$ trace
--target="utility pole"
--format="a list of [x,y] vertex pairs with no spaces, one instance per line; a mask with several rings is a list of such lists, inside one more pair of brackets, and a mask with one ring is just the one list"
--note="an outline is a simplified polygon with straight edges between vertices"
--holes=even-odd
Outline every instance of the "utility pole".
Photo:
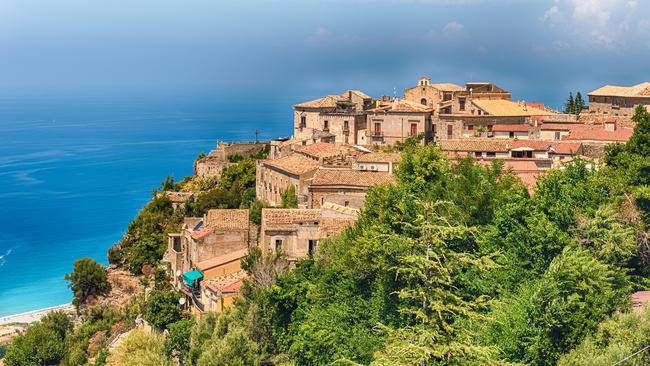
[[255,143],[257,144],[259,140],[258,141],[259,131],[257,128],[255,131]]

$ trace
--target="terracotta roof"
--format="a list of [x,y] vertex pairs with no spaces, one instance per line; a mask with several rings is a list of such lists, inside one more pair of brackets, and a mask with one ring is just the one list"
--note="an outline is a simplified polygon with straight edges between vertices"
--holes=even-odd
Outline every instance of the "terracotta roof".
[[645,304],[650,302],[650,291],[639,291],[632,294],[631,297],[633,308],[639,308],[643,306]]
[[549,151],[550,149],[554,150],[557,154],[574,154],[579,152],[582,143],[576,142],[553,141],[531,140],[512,140],[509,145],[511,149],[530,148],[536,151]]
[[552,112],[524,105],[526,104],[514,102],[507,100],[479,99],[473,99],[471,102],[491,116],[501,116],[505,117],[510,116],[533,116],[553,114]]
[[441,140],[436,144],[444,151],[478,151],[501,152],[508,152],[509,150],[508,144],[510,140],[506,139],[451,139],[449,140]]
[[597,141],[607,142],[612,141],[624,142],[629,140],[634,132],[632,128],[619,127],[613,131],[606,131],[603,126],[598,126],[596,125],[592,126],[584,125],[584,126],[570,130],[570,134],[562,139],[567,140]]
[[363,99],[372,99],[372,97],[363,92],[359,90],[347,90],[340,95],[341,97],[348,98],[349,93],[350,93],[354,94]]
[[525,124],[496,124],[492,126],[492,131],[495,132],[512,132],[510,131],[519,132],[528,132],[532,127],[531,125]]
[[308,172],[318,168],[319,164],[314,160],[298,154],[294,154],[292,155],[283,157],[278,159],[272,160],[265,160],[261,162],[265,165],[276,168],[282,170],[291,174],[300,175]]
[[231,274],[224,276],[214,278],[210,280],[204,281],[204,287],[212,292],[216,294],[226,294],[239,293],[243,285],[243,281],[248,277],[245,271],[238,271]]
[[205,226],[216,230],[248,230],[249,226],[249,209],[212,209],[208,211],[206,219]]
[[319,221],[321,218],[321,211],[318,209],[297,209],[293,208],[289,209],[284,209],[264,208],[262,211],[262,219],[265,224],[290,224],[304,222]]
[[335,108],[337,103],[341,101],[347,101],[347,98],[339,95],[328,95],[323,97],[313,100],[301,103],[294,105],[294,108]]
[[463,91],[466,89],[465,88],[459,85],[452,83],[431,83],[429,85],[441,91]]
[[395,183],[395,177],[389,173],[379,172],[361,171],[349,169],[333,169],[321,168],[315,173],[311,182],[310,187],[323,186],[347,186],[368,188],[375,185],[391,183]]
[[312,156],[318,158],[324,158],[336,156],[345,154],[350,151],[350,148],[342,145],[333,144],[333,143],[318,142],[316,143],[300,147],[296,151],[306,155]]
[[335,235],[341,233],[344,229],[353,225],[357,220],[351,220],[328,218],[324,218],[321,222],[319,229],[320,233],[326,236]]
[[201,239],[206,236],[217,231],[213,228],[208,228],[204,227],[199,230],[191,232],[191,237],[196,240]]
[[380,102],[379,106],[368,110],[369,112],[380,113],[389,113],[393,112],[402,113],[426,113],[434,111],[431,107],[427,106],[404,99],[398,99],[388,102]]
[[575,125],[577,124],[557,123],[543,123],[540,127],[541,130],[560,131],[569,131],[577,126]]
[[196,268],[203,272],[210,269],[235,261],[237,261],[245,257],[248,253],[248,248],[237,250],[226,254],[208,259],[197,263]]
[[650,97],[650,82],[643,82],[633,86],[625,87],[627,86],[622,86],[606,85],[587,94],[593,96],[606,96],[629,97]]
[[357,158],[357,162],[391,162],[396,163],[401,161],[401,153],[372,152],[367,154],[362,155]]

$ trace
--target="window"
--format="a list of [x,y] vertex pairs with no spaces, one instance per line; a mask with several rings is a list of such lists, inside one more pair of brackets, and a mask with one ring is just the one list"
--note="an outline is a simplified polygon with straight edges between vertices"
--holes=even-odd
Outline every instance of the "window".
[[448,125],[447,128],[447,134],[450,139],[453,135],[453,125]]
[[514,138],[515,136],[515,135],[514,131],[510,131],[509,134],[509,138]]
[[532,158],[532,151],[513,151],[512,153],[512,157],[517,158]]
[[477,113],[478,115],[482,115],[482,110],[478,110]]
[[411,123],[410,128],[410,135],[413,136],[417,135],[418,131],[418,127],[416,123]]
[[469,131],[473,131],[474,129],[474,125],[467,125],[467,130]]
[[347,201],[344,201],[344,206],[347,207],[349,206],[349,201],[345,200]]
[[460,111],[465,111],[466,105],[466,99],[464,98],[460,98],[459,101],[459,107]]
[[555,134],[554,139],[556,140],[560,140],[561,138],[561,132],[559,131],[557,131],[553,134]]
[[381,123],[377,122],[375,122],[374,125],[374,135],[378,136],[381,135]]
[[450,92],[444,92],[443,95],[443,101],[447,101],[452,99],[452,93]]
[[276,252],[282,251],[283,247],[283,240],[281,239],[276,239],[275,242],[275,248]]
[[317,240],[309,240],[308,243],[308,251],[309,255],[311,255],[315,252],[317,245]]
[[329,121],[325,120],[323,123],[323,128],[324,130],[328,130],[329,128]]
[[422,98],[420,102],[421,102],[422,105],[427,105],[427,100],[426,98]]
[[487,152],[486,155],[488,157],[496,157],[496,152]]
[[306,127],[306,116],[301,116],[300,119],[300,128],[302,128]]
[[349,121],[344,121],[343,126],[344,130],[348,130],[349,128]]
[[474,154],[475,157],[482,157],[482,152],[478,151],[475,151]]

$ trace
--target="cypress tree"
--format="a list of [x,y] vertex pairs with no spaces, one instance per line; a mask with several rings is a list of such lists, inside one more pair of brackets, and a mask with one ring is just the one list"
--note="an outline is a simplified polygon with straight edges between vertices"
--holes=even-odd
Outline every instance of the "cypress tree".
[[565,108],[564,112],[567,113],[571,113],[569,114],[575,113],[575,102],[572,93],[570,93],[568,98],[565,104]]
[[574,112],[576,115],[580,114],[582,110],[585,106],[585,104],[580,92],[577,92],[576,95],[574,103]]

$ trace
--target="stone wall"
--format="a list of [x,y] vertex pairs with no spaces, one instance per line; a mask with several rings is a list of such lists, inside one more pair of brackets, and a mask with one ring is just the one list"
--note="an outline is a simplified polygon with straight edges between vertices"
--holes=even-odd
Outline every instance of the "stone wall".
[[217,142],[217,156],[223,161],[227,161],[229,156],[233,156],[238,155],[244,157],[248,157],[257,154],[265,148],[268,143],[266,142]]

